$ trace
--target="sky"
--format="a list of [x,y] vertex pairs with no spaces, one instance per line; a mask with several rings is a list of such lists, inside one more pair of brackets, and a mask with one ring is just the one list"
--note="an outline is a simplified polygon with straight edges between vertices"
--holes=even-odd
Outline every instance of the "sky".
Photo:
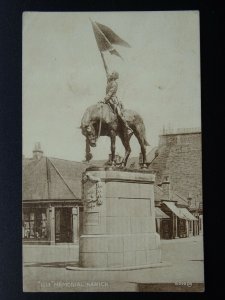
[[[116,47],[125,60],[106,52],[105,57],[110,71],[117,70],[120,75],[118,83],[118,97],[123,103],[125,107],[137,111],[143,118],[146,129],[146,134],[150,147],[147,147],[147,152],[158,145],[158,138],[163,128],[189,128],[201,126],[200,56],[199,33],[199,13],[195,11],[172,11],[168,12],[24,12],[23,17],[23,153],[26,157],[31,157],[35,142],[40,142],[43,151],[46,156],[78,161],[84,160],[85,154],[85,139],[79,128],[82,116],[87,107],[96,103],[105,97],[106,78],[104,69],[89,18],[110,27],[113,31],[130,44],[132,48]],[[106,159],[110,151],[110,139],[102,136],[98,141],[96,148],[92,148],[93,159]],[[139,156],[140,148],[136,139],[132,136],[131,143],[132,152],[130,156]],[[117,138],[116,152],[123,156],[125,150]]]

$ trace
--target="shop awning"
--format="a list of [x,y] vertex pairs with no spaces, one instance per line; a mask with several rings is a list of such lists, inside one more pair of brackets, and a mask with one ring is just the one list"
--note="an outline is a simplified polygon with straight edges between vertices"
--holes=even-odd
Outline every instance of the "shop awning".
[[163,201],[164,204],[178,217],[182,219],[186,219],[188,218],[184,216],[184,214],[179,210],[181,209],[177,207],[174,202],[171,202]]
[[169,216],[162,211],[159,207],[155,207],[155,218],[159,219],[166,218],[171,218]]
[[172,202],[163,201],[164,204],[178,217],[182,219],[188,220],[190,221],[197,220],[197,218],[192,215],[186,208],[179,208],[174,204],[176,203]]
[[188,220],[193,221],[198,219],[192,215],[186,208],[180,208],[180,209],[182,213],[186,218]]

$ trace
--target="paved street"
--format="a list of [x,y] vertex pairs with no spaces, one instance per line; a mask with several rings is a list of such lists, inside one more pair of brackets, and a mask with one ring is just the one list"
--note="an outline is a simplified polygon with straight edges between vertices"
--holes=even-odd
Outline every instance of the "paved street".
[[78,257],[78,245],[72,245],[42,246],[30,246],[26,245],[23,250],[24,256],[24,291],[61,291],[65,292],[82,291],[137,291],[144,290],[148,291],[161,289],[165,291],[173,289],[185,291],[202,290],[202,285],[195,285],[203,282],[203,247],[202,236],[172,240],[161,240],[162,252],[162,260],[172,263],[171,265],[157,268],[151,268],[138,270],[122,271],[76,271],[66,270],[66,266],[77,265]]

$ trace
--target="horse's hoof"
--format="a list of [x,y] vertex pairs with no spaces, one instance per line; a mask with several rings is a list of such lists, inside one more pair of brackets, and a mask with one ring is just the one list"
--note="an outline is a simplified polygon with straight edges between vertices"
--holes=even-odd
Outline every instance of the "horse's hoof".
[[87,153],[85,159],[86,157],[86,161],[89,162],[93,157],[94,156],[90,153]]
[[114,162],[110,160],[111,161],[107,161],[106,165],[109,166],[115,166],[115,162]]
[[142,169],[147,169],[147,164],[143,164],[141,168]]
[[125,164],[123,163],[121,163],[120,168],[123,169],[125,168]]

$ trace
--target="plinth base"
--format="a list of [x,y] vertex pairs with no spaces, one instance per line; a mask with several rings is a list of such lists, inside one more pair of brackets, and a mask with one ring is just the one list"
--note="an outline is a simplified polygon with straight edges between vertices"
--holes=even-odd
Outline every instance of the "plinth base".
[[79,257],[79,267],[83,268],[123,270],[147,268],[157,265],[161,266],[161,259],[160,238],[158,233],[156,233],[155,222],[154,191],[154,185],[155,175],[147,171],[143,172],[137,171],[109,170],[94,168],[86,170],[83,177],[83,199],[84,203],[83,222],[83,233],[80,238]]
[[146,265],[134,266],[124,267],[120,267],[96,268],[86,268],[82,267],[66,266],[67,271],[68,270],[77,271],[125,271],[136,270],[152,268],[157,268],[171,266],[172,264],[168,262],[162,262],[153,264]]
[[152,264],[159,263],[161,262],[161,258],[160,239],[158,233],[135,233],[131,234],[125,234],[103,235],[85,235],[80,237],[80,246],[79,261],[80,267],[107,268],[113,268],[117,267],[122,268],[137,266],[148,266]]

